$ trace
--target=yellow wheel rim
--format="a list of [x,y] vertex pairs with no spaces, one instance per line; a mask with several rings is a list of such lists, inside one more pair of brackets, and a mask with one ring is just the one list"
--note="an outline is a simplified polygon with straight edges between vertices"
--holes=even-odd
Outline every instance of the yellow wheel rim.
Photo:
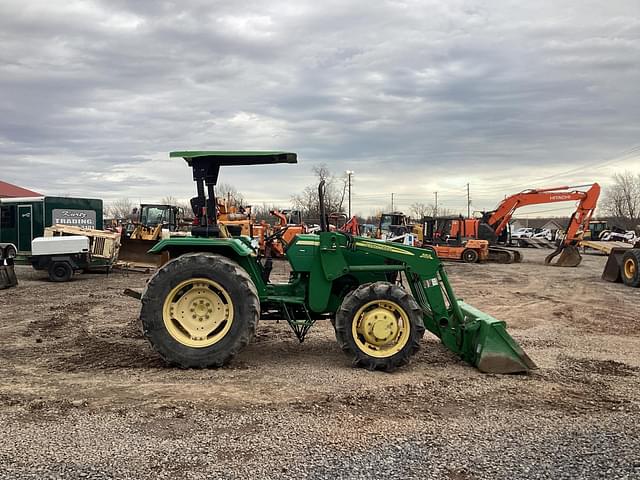
[[396,302],[385,300],[375,300],[364,305],[358,310],[352,321],[352,334],[356,344],[360,350],[373,357],[380,358],[390,357],[402,350],[406,345],[408,341],[411,327],[407,313]]
[[220,341],[230,330],[234,316],[233,304],[227,291],[218,283],[206,278],[193,278],[180,283],[170,291],[165,299],[163,307],[163,318],[166,329],[173,338],[180,343],[189,347],[202,348],[210,346]]
[[636,265],[633,259],[627,259],[624,264],[624,269],[625,277],[630,279],[634,277],[636,272]]

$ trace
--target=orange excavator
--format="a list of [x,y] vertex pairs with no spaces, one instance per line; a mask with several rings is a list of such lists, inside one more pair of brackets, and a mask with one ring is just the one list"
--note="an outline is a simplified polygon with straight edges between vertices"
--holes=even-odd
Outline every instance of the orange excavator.
[[[524,206],[568,201],[577,201],[577,207],[571,216],[564,236],[557,249],[545,258],[545,264],[550,265],[574,267],[580,264],[581,260],[577,245],[585,231],[589,230],[589,222],[596,207],[600,192],[600,184],[594,183],[586,185],[553,187],[542,189],[532,189],[523,191],[505,198],[494,211],[484,212],[478,231],[479,238],[489,240],[490,244],[495,244],[498,238],[503,235],[510,220],[517,209]],[[555,264],[551,261],[558,255],[560,255]],[[507,249],[499,249],[503,251]]]

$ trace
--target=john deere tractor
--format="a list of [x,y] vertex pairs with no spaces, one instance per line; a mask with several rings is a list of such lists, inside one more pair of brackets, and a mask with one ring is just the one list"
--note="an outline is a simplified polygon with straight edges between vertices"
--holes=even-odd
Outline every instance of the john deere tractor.
[[[285,319],[301,341],[318,319],[331,319],[338,344],[356,366],[389,371],[407,363],[418,350],[425,328],[438,337],[444,345],[483,372],[500,373],[526,372],[536,366],[506,331],[505,324],[457,299],[454,294],[442,265],[433,251],[329,231],[324,204],[324,184],[320,184],[321,230],[318,234],[299,234],[285,246],[285,256],[292,270],[286,284],[270,281],[271,261],[259,256],[247,236],[231,237],[216,221],[215,187],[221,167],[287,163],[297,163],[297,154],[285,152],[247,152],[184,151],[171,153],[170,157],[183,157],[192,169],[198,195],[191,201],[197,220],[190,237],[161,240],[150,252],[170,259],[151,278],[142,295],[141,318],[145,335],[160,355],[169,363],[188,368],[220,367],[230,361],[253,337],[259,319]],[[266,240],[283,243],[284,227]]]

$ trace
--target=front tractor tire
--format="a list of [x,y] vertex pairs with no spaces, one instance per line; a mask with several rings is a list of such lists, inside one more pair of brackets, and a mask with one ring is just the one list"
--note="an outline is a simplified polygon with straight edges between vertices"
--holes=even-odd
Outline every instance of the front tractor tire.
[[190,253],[175,258],[159,269],[150,280],[142,297],[141,320],[144,334],[154,348],[167,363],[185,368],[197,368],[220,367],[229,362],[253,338],[260,314],[259,300],[255,286],[247,272],[234,261],[224,256],[210,253]]
[[344,352],[352,358],[354,366],[375,370],[391,371],[409,362],[410,357],[418,351],[420,342],[425,330],[422,317],[422,311],[412,296],[400,286],[384,282],[362,285],[346,296],[336,315],[335,330],[337,341]]

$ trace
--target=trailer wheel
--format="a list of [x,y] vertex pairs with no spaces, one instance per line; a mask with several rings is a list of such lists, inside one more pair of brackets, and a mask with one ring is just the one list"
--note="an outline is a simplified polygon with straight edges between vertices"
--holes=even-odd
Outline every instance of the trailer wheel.
[[48,272],[48,276],[51,281],[56,282],[66,282],[72,279],[73,274],[73,270],[71,266],[68,262],[60,261],[54,261],[49,265]]
[[624,254],[621,269],[622,279],[625,285],[633,287],[640,287],[640,249],[634,249],[629,250]]
[[391,371],[407,363],[412,355],[419,351],[419,343],[425,331],[422,318],[422,311],[412,296],[399,286],[384,282],[362,285],[345,297],[336,315],[335,330],[337,341],[344,352],[353,359],[353,365],[371,370]]
[[476,250],[472,249],[465,249],[462,254],[462,260],[466,263],[475,263],[478,261],[479,257],[478,253]]
[[235,262],[225,256],[208,253],[190,253],[175,258],[160,268],[150,280],[142,297],[142,307],[140,316],[144,333],[152,346],[166,362],[185,368],[220,367],[227,363],[253,338],[259,317],[260,308],[257,291],[248,273]]
[[5,247],[4,256],[4,258],[14,258],[17,256],[17,252],[15,246],[11,244],[10,244]]

